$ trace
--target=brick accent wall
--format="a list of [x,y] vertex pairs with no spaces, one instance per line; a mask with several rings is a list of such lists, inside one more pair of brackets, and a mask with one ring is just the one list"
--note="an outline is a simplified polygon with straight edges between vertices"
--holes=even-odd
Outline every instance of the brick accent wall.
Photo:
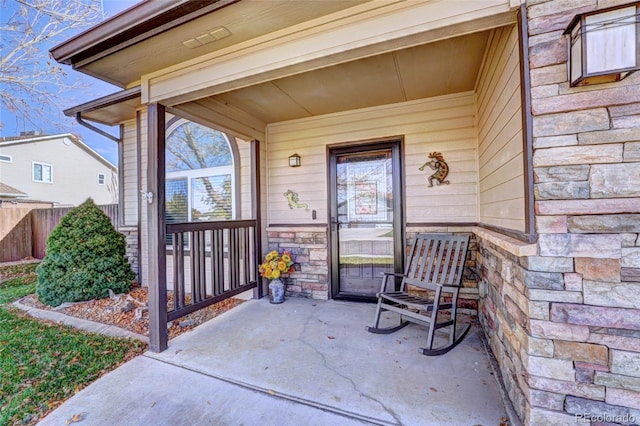
[[581,420],[594,424],[640,424],[640,220],[640,155],[640,73],[635,73],[620,82],[573,88],[567,82],[567,39],[561,34],[575,14],[632,2],[616,0],[527,0],[533,129],[536,228],[539,235],[537,254],[517,255],[484,238],[479,240],[479,262],[486,280],[480,288],[482,321],[501,368],[506,389],[521,420],[530,425],[572,425]]

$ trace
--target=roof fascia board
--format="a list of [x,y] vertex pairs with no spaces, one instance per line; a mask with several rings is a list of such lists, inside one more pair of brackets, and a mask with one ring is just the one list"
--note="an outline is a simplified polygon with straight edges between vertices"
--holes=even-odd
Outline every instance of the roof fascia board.
[[82,66],[151,37],[240,0],[150,0],[134,6],[117,15],[54,47],[49,51],[56,61],[78,68]]
[[427,2],[373,2],[360,5],[320,18],[294,26],[170,67],[141,77],[143,103],[168,101],[165,104],[171,105],[270,80],[385,52],[378,47],[382,42],[390,51],[398,47],[394,41],[403,40],[402,47],[411,47],[403,42],[412,37],[415,45],[426,42],[414,36],[464,23],[471,28],[474,21],[513,13],[508,0],[491,0],[451,2],[439,0]]

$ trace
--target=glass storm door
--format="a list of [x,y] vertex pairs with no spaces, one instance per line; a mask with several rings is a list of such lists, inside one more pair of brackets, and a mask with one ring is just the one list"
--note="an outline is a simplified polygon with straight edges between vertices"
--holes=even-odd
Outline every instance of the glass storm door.
[[365,299],[375,298],[375,294],[379,291],[383,272],[402,271],[401,199],[399,164],[399,142],[389,142],[372,146],[334,149],[330,151],[331,177],[331,199],[332,295],[336,298]]

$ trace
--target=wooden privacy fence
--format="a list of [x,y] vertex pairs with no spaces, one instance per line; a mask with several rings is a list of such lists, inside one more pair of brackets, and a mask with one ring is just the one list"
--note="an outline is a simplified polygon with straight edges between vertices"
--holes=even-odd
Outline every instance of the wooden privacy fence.
[[[47,238],[51,232],[60,221],[72,208],[61,208],[40,209],[16,208],[0,209],[0,262],[7,262],[32,257],[42,259],[45,255]],[[98,206],[111,220],[112,224],[117,227],[118,219],[118,208],[117,204]]]

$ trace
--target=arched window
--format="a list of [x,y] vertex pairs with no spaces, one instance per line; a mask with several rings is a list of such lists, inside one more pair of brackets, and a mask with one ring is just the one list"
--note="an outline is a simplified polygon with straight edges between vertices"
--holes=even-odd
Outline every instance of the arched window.
[[183,119],[179,119],[169,125],[167,130],[166,151],[166,223],[172,223],[231,219],[235,217],[234,204],[235,181],[234,170],[234,158],[230,140],[224,133]]

